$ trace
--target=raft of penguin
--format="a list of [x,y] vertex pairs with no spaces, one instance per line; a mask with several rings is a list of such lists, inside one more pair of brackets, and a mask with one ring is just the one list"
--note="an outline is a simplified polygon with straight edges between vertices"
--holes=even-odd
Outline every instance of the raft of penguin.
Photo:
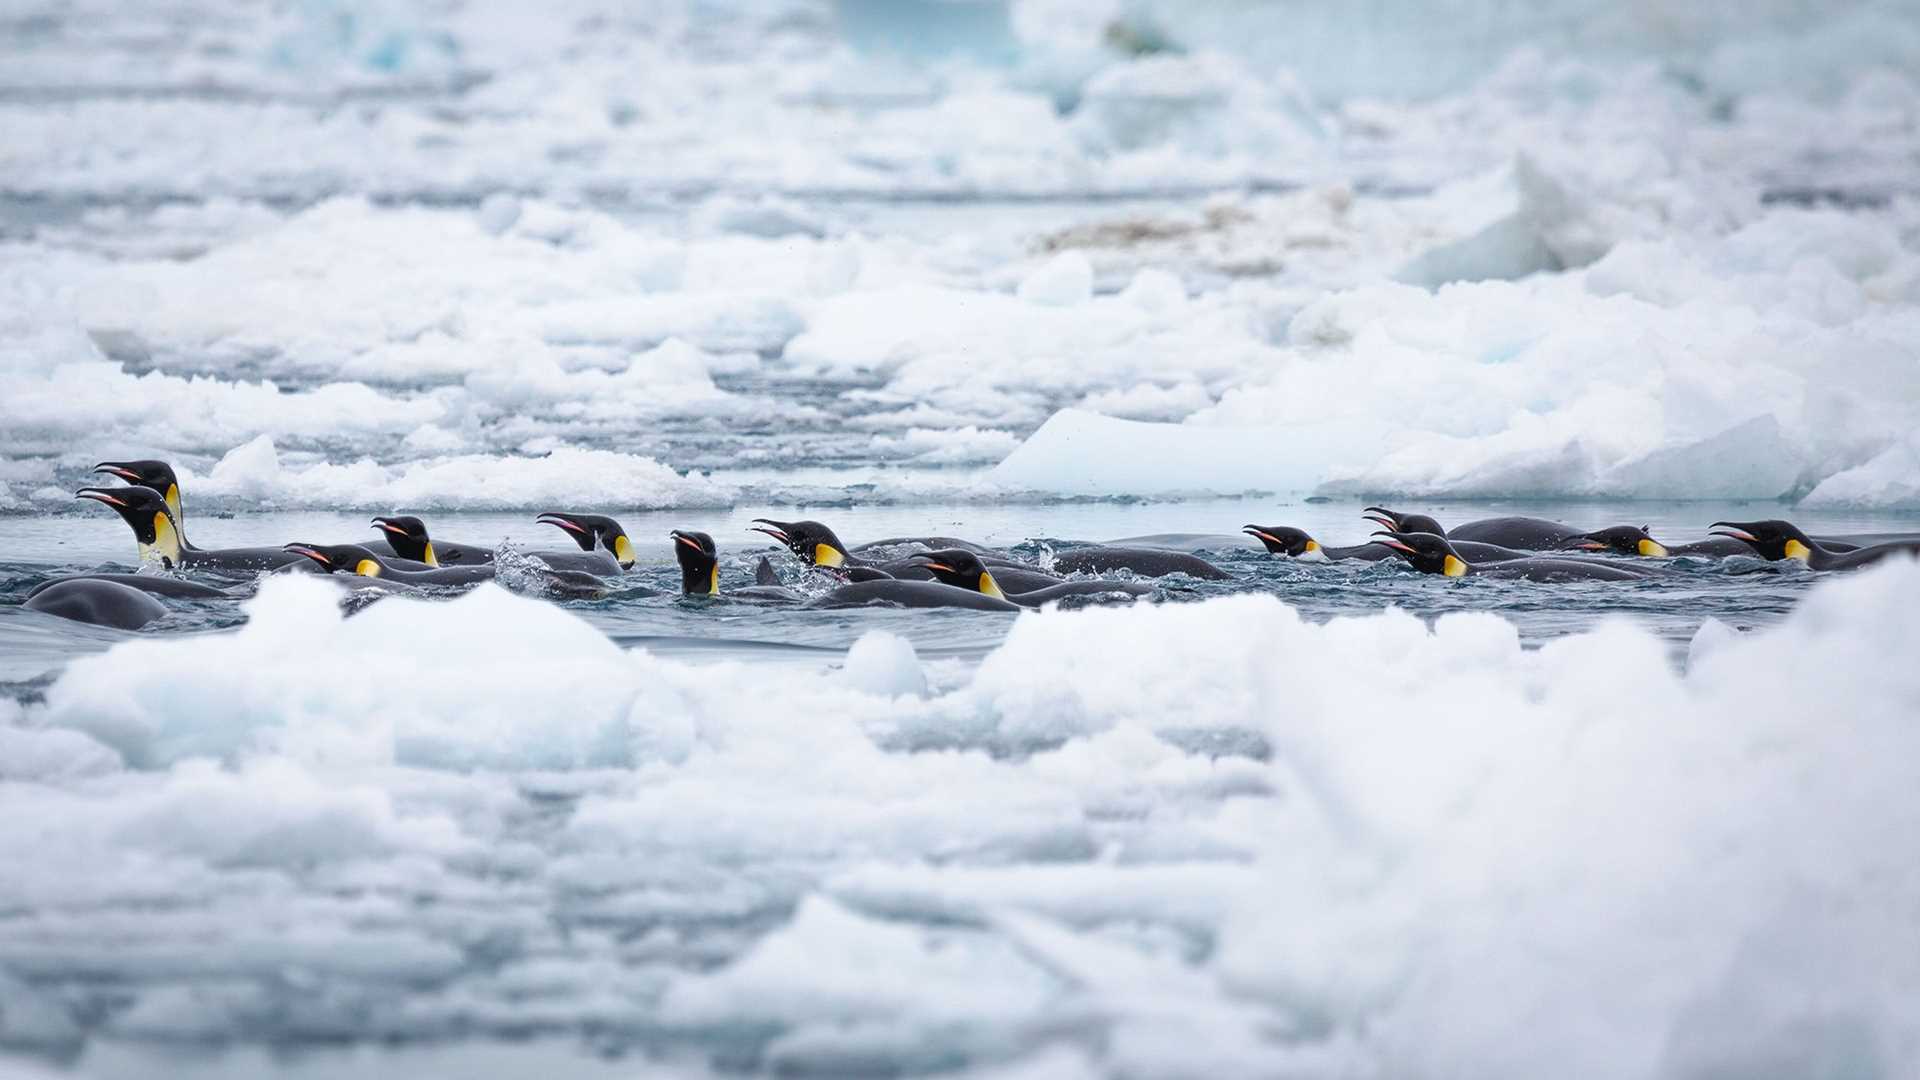
[[[561,529],[575,548],[524,553],[433,538],[419,516],[377,516],[370,522],[380,544],[291,542],[277,548],[200,548],[187,539],[180,482],[168,462],[143,460],[101,462],[93,471],[124,480],[124,486],[80,488],[75,497],[110,507],[131,528],[142,564],[165,572],[73,574],[37,585],[21,602],[29,609],[86,623],[134,630],[168,614],[164,599],[238,600],[220,584],[180,575],[249,576],[268,571],[324,574],[360,596],[463,589],[491,580],[562,600],[652,594],[655,590],[618,583],[637,562],[632,541],[617,520],[601,514],[544,512],[534,520]],[[1129,601],[1161,591],[1138,578],[1231,580],[1232,574],[1193,552],[1242,543],[1238,537],[1172,533],[1065,551],[1045,569],[1005,551],[948,536],[892,537],[849,547],[825,523],[759,519],[751,525],[825,580],[824,592],[783,585],[766,556],[757,561],[754,584],[722,590],[719,547],[706,532],[675,529],[668,534],[682,575],[682,595],[769,604],[845,607],[869,605],[1016,612],[1073,597],[1078,602]],[[1369,506],[1364,518],[1379,527],[1362,544],[1326,546],[1303,530],[1283,525],[1247,525],[1241,530],[1277,557],[1329,560],[1401,560],[1416,571],[1448,577],[1475,575],[1545,582],[1646,580],[1664,573],[1660,560],[1683,555],[1712,558],[1746,554],[1770,561],[1795,560],[1816,571],[1853,569],[1893,555],[1920,555],[1920,535],[1812,536],[1784,520],[1713,522],[1708,538],[1684,544],[1662,544],[1641,527],[1620,525],[1589,531],[1534,517],[1495,517],[1447,528],[1430,516]]]

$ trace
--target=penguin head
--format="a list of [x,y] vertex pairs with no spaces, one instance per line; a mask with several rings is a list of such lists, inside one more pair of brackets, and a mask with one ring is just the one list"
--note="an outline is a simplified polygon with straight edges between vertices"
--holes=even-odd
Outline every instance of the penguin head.
[[710,596],[718,595],[718,577],[717,546],[711,536],[704,532],[672,530],[669,535],[673,539],[676,557],[682,571],[683,581],[683,593],[687,595]]
[[1762,557],[1771,561],[1790,559],[1807,562],[1816,544],[1795,526],[1785,520],[1763,520],[1750,522],[1714,522],[1709,535],[1725,536],[1744,541]]
[[1420,514],[1404,514],[1381,507],[1371,506],[1365,508],[1364,518],[1396,533],[1421,533],[1444,536],[1446,531],[1433,517]]
[[116,476],[130,484],[145,487],[163,496],[177,525],[183,514],[183,509],[179,485],[175,472],[167,462],[156,460],[136,460],[132,461],[106,461],[98,463],[92,471],[97,474],[103,473]]
[[1321,545],[1303,530],[1287,526],[1268,526],[1246,525],[1242,531],[1260,540],[1269,553],[1291,557],[1298,557],[1320,551]]
[[942,583],[1004,599],[1005,595],[987,567],[974,553],[963,549],[946,549],[913,554],[911,560],[927,568]]
[[1562,545],[1563,549],[1586,551],[1606,551],[1618,554],[1651,557],[1665,557],[1668,553],[1666,547],[1650,537],[1647,527],[1621,525],[1595,531],[1568,541]]
[[623,570],[634,566],[635,557],[632,545],[623,528],[615,519],[602,515],[548,512],[537,516],[536,521],[561,528],[569,534],[583,551],[593,551],[597,545],[613,555]]
[[781,522],[768,519],[754,519],[751,529],[770,536],[784,545],[806,564],[831,568],[843,567],[849,561],[846,547],[828,526],[816,521]]
[[388,544],[399,557],[437,567],[439,563],[426,527],[422,519],[412,516],[397,516],[393,517],[374,517],[371,521],[372,526],[387,533]]
[[283,546],[283,550],[312,559],[324,572],[355,574],[362,576],[377,577],[381,575],[383,567],[374,552],[360,545],[354,544],[320,545],[295,542]]
[[1443,536],[1431,533],[1382,532],[1372,534],[1382,538],[1380,542],[1394,551],[1420,572],[1453,577],[1465,576],[1470,567]]
[[181,565],[181,539],[177,523],[161,494],[145,486],[130,486],[121,488],[108,489],[88,487],[77,490],[76,497],[100,502],[115,510],[133,530],[142,561],[157,560],[170,569]]

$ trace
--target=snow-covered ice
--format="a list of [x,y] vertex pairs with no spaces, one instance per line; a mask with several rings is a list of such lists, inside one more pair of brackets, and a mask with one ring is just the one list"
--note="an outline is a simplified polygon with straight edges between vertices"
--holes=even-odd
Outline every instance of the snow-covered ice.
[[[1121,1072],[1189,1075],[1326,1067],[1351,1075],[1687,1075],[1915,1067],[1917,953],[1902,947],[1917,893],[1899,838],[1920,825],[1904,765],[1914,753],[1920,566],[1905,562],[1822,586],[1780,627],[1701,648],[1681,674],[1655,639],[1623,622],[1529,651],[1501,618],[1468,614],[1425,625],[1398,612],[1315,625],[1272,597],[1021,617],[1007,641],[956,687],[929,692],[911,646],[882,636],[863,639],[835,669],[688,664],[621,650],[569,613],[489,588],[448,604],[393,600],[343,622],[330,590],[302,577],[271,581],[244,629],[223,638],[134,641],[71,665],[38,703],[8,717],[9,742],[31,747],[3,785],[10,864],[0,936],[11,1044],[78,1039],[105,1015],[121,1038],[176,1041],[322,1032],[348,1014],[397,1034],[609,1026],[700,1046],[723,1031],[752,1039],[770,1067],[1011,1060],[1058,1039]],[[1240,730],[1252,752],[1209,758],[1176,745],[1192,729]]]
[[[178,467],[197,537],[262,537],[274,521],[363,529],[365,512],[457,513],[453,529],[566,506],[626,517],[649,572],[666,569],[665,528],[713,527],[733,575],[749,569],[746,518],[817,516],[1021,542],[1081,539],[1076,511],[1182,499],[1148,530],[1209,529],[1389,494],[1471,518],[1474,500],[1528,500],[1691,530],[1727,509],[1911,532],[1920,496],[1920,12],[1907,0],[1322,4],[1187,0],[566,0],[535,6],[311,0],[280,5],[22,0],[0,17],[0,516],[26,549],[0,552],[0,589],[89,564],[125,531],[103,515],[59,517],[98,460],[163,457]],[[163,1057],[339,1072],[724,1071],[1082,1076],[1905,1076],[1920,1072],[1913,784],[1920,568],[1900,562],[1845,580],[1712,570],[1672,595],[1521,594],[1503,619],[1474,586],[1398,594],[1415,611],[1321,604],[1331,578],[1265,567],[1273,594],[968,621],[670,604],[622,626],[616,601],[567,609],[488,587],[448,602],[387,599],[348,619],[321,582],[274,578],[239,612],[131,638],[0,619],[0,898],[0,1071],[142,1077]],[[1393,598],[1405,582],[1353,574],[1342,595]]]

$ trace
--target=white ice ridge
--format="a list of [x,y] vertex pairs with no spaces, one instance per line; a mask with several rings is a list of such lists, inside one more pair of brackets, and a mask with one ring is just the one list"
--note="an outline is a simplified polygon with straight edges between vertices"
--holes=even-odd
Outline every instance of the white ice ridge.
[[1920,246],[1857,215],[1778,209],[1725,236],[1622,241],[1584,270],[1505,281],[1465,281],[1431,291],[1402,284],[1372,284],[1328,294],[1301,307],[1252,375],[1179,424],[1131,424],[1069,411],[1056,414],[991,475],[1008,486],[1077,494],[1157,494],[1270,490],[1469,496],[1603,496],[1637,498],[1793,498],[1813,492],[1812,505],[1911,508],[1920,473],[1909,441],[1920,425]]
[[[1351,1076],[1626,1077],[1913,1075],[1920,1070],[1920,951],[1907,947],[1920,891],[1906,839],[1920,828],[1911,764],[1920,754],[1920,565],[1904,561],[1820,584],[1776,629],[1739,636],[1716,624],[1679,673],[1654,635],[1620,621],[1528,651],[1503,619],[1462,613],[1428,624],[1398,611],[1312,624],[1273,596],[1019,616],[1006,642],[961,683],[931,692],[905,643],[877,638],[854,647],[844,671],[777,665],[683,663],[619,648],[568,612],[489,587],[445,604],[389,599],[343,622],[334,590],[305,579],[270,579],[236,633],[129,642],[71,664],[38,704],[0,716],[15,767],[0,784],[0,862],[36,870],[0,878],[0,967],[40,979],[65,970],[138,983],[125,1034],[258,1030],[323,1031],[337,1012],[415,986],[404,1012],[369,1007],[395,1035],[516,1028],[530,1008],[620,1031],[744,1023],[773,1033],[769,1062],[797,1070],[916,1051],[987,1063],[1028,1053],[1043,1032],[1107,1069],[1152,1076],[1256,1075],[1281,1067]],[[705,974],[673,961],[668,940],[553,933],[551,917],[668,920],[778,911],[799,904],[775,929]],[[42,1031],[71,1040],[74,1021],[59,997],[1,983]],[[333,989],[280,1000],[269,1020],[249,987],[296,968]],[[535,840],[519,792],[563,793],[572,806]],[[1215,759],[1178,748],[1200,730],[1264,750]]]
[[[163,456],[197,469],[258,436],[271,438],[290,468],[219,496],[236,508],[298,504],[326,486],[307,466],[380,463],[355,505],[377,505],[408,471],[455,459],[524,479],[466,504],[459,489],[434,490],[435,505],[534,505],[589,486],[521,465],[559,447],[586,448],[682,470],[672,441],[694,444],[713,481],[642,480],[639,505],[710,505],[727,489],[811,498],[820,481],[777,476],[778,469],[826,463],[880,497],[980,498],[1010,494],[1147,495],[1273,489],[1467,496],[1773,498],[1809,495],[1825,507],[1908,508],[1919,477],[1901,443],[1920,423],[1920,204],[1857,210],[1762,208],[1752,187],[1642,145],[1588,166],[1559,151],[1535,154],[1417,199],[1369,199],[1337,185],[1275,198],[1215,201],[1198,222],[1155,217],[1053,235],[1063,250],[1035,254],[1001,241],[959,241],[932,250],[903,236],[742,232],[685,236],[581,208],[502,196],[473,209],[393,208],[342,198],[249,229],[198,258],[97,258],[64,250],[0,261],[0,451],[24,463],[0,496],[9,508],[65,498],[62,488],[30,486],[103,457]],[[1197,428],[1266,429],[1265,445],[1234,452],[1228,437]],[[1164,429],[1107,428],[1066,410],[1180,425]],[[1011,454],[994,486],[954,472]]]

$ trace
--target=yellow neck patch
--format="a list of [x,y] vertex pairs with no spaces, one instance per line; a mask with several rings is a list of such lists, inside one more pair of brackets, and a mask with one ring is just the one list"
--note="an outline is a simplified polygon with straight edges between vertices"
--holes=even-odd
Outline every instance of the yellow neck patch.
[[1808,547],[1797,540],[1789,539],[1784,546],[1784,558],[1806,562],[1810,560],[1811,551]]
[[1666,557],[1669,553],[1664,546],[1650,539],[1643,539],[1638,542],[1638,551],[1641,556],[1650,557]]
[[1443,574],[1448,577],[1460,577],[1467,574],[1469,567],[1464,561],[1450,554],[1445,556],[1443,564]]
[[154,517],[154,528],[155,538],[153,542],[139,544],[139,552],[143,561],[158,557],[170,567],[179,567],[181,559],[181,546],[179,536],[170,517],[165,513],[156,513]]
[[624,533],[615,537],[612,549],[616,559],[623,568],[629,568],[636,562],[632,546],[628,538]]
[[719,595],[718,578],[718,569],[717,564],[710,571],[708,591],[706,595],[713,596]]
[[1321,546],[1318,542],[1312,539],[1308,539],[1305,544],[1304,551],[1309,553],[1319,551]]
[[426,565],[437,568],[439,565],[432,543],[430,541],[426,543],[422,560]]
[[362,559],[355,565],[355,573],[361,576],[376,577],[380,576],[383,568],[380,563],[372,559]]
[[1005,600],[1005,595],[990,572],[982,572],[979,578],[978,591],[989,596]]
[[183,510],[180,492],[177,484],[171,484],[164,494],[164,499],[169,509],[176,519],[183,519]]
[[829,545],[822,543],[816,545],[814,553],[814,561],[816,565],[831,568],[837,568],[844,565],[845,559],[841,552]]

